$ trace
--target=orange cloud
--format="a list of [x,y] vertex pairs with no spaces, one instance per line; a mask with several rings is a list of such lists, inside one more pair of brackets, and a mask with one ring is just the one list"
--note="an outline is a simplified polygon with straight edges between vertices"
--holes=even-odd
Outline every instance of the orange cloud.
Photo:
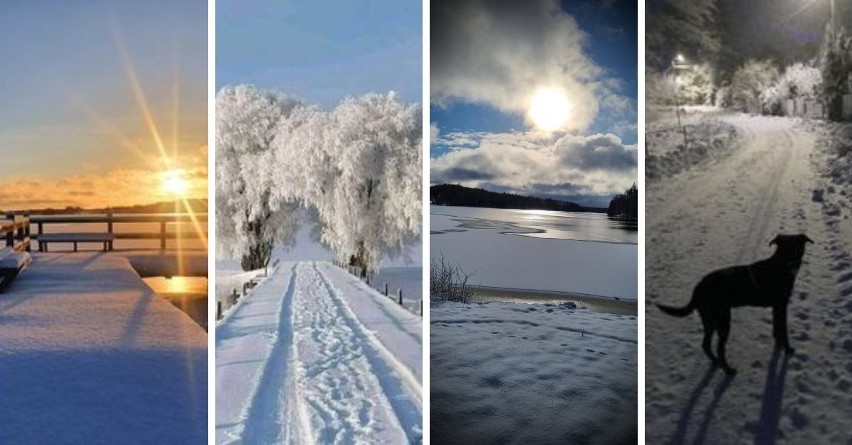
[[[101,173],[76,174],[52,178],[46,178],[35,176],[27,176],[0,179],[0,210],[16,210],[50,208],[64,208],[70,206],[77,206],[85,208],[101,208],[111,206],[143,205],[158,202],[174,200],[174,196],[161,188],[163,175],[161,170],[135,168],[114,168]],[[188,184],[187,199],[207,198],[208,179],[206,166],[196,166],[184,168]]]

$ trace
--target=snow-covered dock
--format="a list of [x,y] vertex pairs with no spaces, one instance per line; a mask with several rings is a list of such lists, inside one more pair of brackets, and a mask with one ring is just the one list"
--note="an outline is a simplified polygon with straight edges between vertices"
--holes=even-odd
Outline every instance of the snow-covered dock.
[[173,254],[128,252],[121,253],[83,252],[77,253],[35,253],[33,263],[0,297],[0,443],[153,443],[166,444],[207,443],[207,334],[192,319],[147,287],[134,266],[146,266],[152,271],[177,274],[174,266],[179,263],[194,274],[206,271],[206,254],[188,255],[178,262]]
[[234,307],[216,327],[216,373],[216,443],[407,443],[419,441],[421,436],[422,366],[422,322],[420,317],[399,306],[344,271],[328,263],[280,263],[273,274]]

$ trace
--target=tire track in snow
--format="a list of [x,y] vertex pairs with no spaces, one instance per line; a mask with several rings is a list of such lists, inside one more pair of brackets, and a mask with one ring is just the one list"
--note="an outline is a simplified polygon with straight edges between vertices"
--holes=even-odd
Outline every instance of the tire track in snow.
[[788,129],[783,129],[781,133],[783,137],[783,143],[779,144],[775,140],[771,141],[777,149],[779,145],[783,151],[780,159],[775,161],[767,183],[759,195],[763,199],[759,200],[749,219],[749,225],[736,258],[738,264],[755,257],[755,255],[760,253],[762,245],[768,237],[768,230],[777,206],[780,189],[781,180],[785,177],[794,148],[792,144],[792,138]]
[[314,269],[320,277],[325,288],[328,292],[347,326],[356,335],[358,343],[362,346],[365,355],[386,399],[390,404],[397,421],[404,432],[409,443],[419,443],[422,439],[420,434],[421,422],[421,415],[420,401],[407,385],[406,380],[400,373],[405,371],[396,369],[395,362],[391,357],[387,357],[379,343],[360,322],[335,288],[314,263]]
[[302,443],[363,443],[396,442],[405,440],[405,432],[393,409],[393,400],[387,400],[391,395],[384,391],[383,374],[372,366],[372,351],[360,333],[356,330],[316,265],[301,265],[294,307],[294,328],[296,371],[295,388],[291,398],[294,411],[298,413],[303,431]]
[[295,264],[292,268],[289,283],[279,310],[277,331],[273,346],[264,368],[249,409],[242,438],[244,443],[253,444],[269,444],[287,442],[290,429],[286,423],[282,423],[282,419],[289,419],[289,405],[285,398],[288,391],[284,391],[288,384],[290,355],[293,299],[297,280],[297,268]]

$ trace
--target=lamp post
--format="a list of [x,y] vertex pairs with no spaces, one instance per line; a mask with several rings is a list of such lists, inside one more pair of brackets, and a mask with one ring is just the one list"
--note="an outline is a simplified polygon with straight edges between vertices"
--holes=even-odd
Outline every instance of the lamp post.
[[675,89],[675,93],[676,113],[678,125],[681,129],[684,142],[684,149],[686,149],[688,144],[686,131],[684,126],[681,123],[679,99],[679,84],[677,76],[677,69],[688,69],[692,66],[685,63],[686,60],[682,54],[677,54],[675,58],[672,60],[671,65],[674,75]]
[[836,17],[835,0],[830,0],[830,12],[831,16],[830,17],[832,28],[832,33],[836,46],[837,42],[837,34]]

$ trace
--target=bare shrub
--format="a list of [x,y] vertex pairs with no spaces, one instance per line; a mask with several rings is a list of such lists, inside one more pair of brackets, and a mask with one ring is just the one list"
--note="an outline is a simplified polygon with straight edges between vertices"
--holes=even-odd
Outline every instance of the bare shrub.
[[436,301],[451,301],[465,303],[469,303],[472,299],[473,295],[473,291],[468,285],[468,280],[473,274],[465,273],[458,264],[454,265],[448,263],[442,254],[439,261],[433,259],[430,265],[430,299]]

